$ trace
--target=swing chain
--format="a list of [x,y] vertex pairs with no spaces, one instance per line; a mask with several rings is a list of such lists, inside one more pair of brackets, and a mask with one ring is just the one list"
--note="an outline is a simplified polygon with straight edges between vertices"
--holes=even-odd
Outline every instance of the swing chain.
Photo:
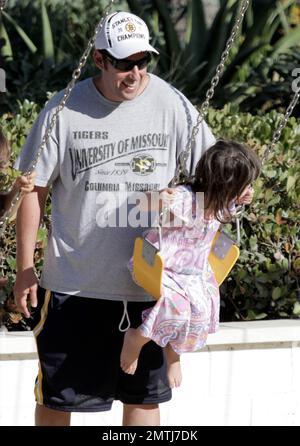
[[225,49],[222,54],[220,62],[216,69],[215,74],[211,81],[211,85],[206,94],[206,98],[201,106],[198,114],[196,123],[192,129],[191,136],[188,141],[185,150],[181,152],[178,158],[178,164],[176,168],[175,175],[172,181],[172,186],[174,186],[183,179],[188,178],[189,174],[186,167],[186,163],[193,146],[201,124],[207,113],[209,108],[210,101],[214,95],[215,89],[219,82],[222,75],[231,50],[239,31],[246,12],[249,6],[250,0],[243,0],[240,11],[237,17],[229,39],[227,41]]
[[[45,132],[36,154],[28,171],[22,174],[26,176],[30,175],[35,169],[42,152],[49,140],[53,129],[57,121],[59,113],[63,110],[76,82],[80,77],[82,70],[85,65],[91,50],[95,42],[98,33],[102,27],[103,22],[109,13],[114,2],[114,0],[110,0],[109,4],[104,8],[101,19],[95,28],[93,36],[89,40],[86,48],[80,60],[77,68],[73,71],[72,78],[66,88],[63,96],[55,110],[51,118],[50,123]],[[21,198],[21,194],[19,191],[12,201],[11,206],[0,220],[0,236],[4,233],[6,225],[13,214]],[[2,0],[5,6],[6,0]],[[2,9],[2,2],[1,4],[1,11]]]
[[300,88],[298,88],[295,93],[294,96],[287,109],[284,116],[282,117],[276,130],[273,135],[271,143],[268,145],[264,152],[262,159],[262,165],[263,165],[268,157],[269,157],[270,153],[275,147],[281,136],[281,134],[283,130],[286,126],[291,115],[300,97]]

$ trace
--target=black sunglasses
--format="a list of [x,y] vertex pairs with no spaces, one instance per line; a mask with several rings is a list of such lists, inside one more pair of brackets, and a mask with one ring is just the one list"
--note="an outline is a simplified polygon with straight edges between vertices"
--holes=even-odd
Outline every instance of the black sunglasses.
[[117,59],[112,56],[105,53],[104,56],[111,64],[117,70],[125,72],[130,71],[136,66],[137,66],[139,70],[140,70],[146,67],[149,63],[151,59],[151,54],[147,52],[147,55],[140,59],[136,60],[121,59]]

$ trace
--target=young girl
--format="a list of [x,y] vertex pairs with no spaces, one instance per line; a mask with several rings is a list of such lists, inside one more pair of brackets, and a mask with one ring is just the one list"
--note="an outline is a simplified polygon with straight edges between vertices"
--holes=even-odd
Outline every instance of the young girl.
[[[28,193],[32,191],[34,187],[34,182],[35,174],[34,171],[31,175],[27,176],[22,176],[17,178],[12,187],[11,191],[7,192],[0,192],[0,217],[6,211],[10,208],[13,199],[18,191],[20,189],[22,194]],[[5,171],[9,164],[10,152],[10,148],[8,142],[0,128],[0,172]]]
[[[219,290],[208,259],[214,237],[221,223],[230,221],[234,214],[234,204],[249,204],[252,199],[253,191],[251,184],[258,176],[260,169],[260,162],[254,152],[238,143],[221,140],[204,153],[197,165],[194,178],[191,182],[178,186],[174,189],[167,189],[164,193],[168,198],[161,206],[167,205],[171,221],[175,219],[182,223],[162,229],[162,238],[161,253],[164,260],[164,270],[162,284],[162,295],[155,305],[142,313],[142,323],[137,329],[129,328],[125,335],[121,356],[121,367],[127,374],[134,374],[137,366],[139,354],[143,345],[152,340],[162,347],[166,347],[166,355],[168,367],[168,378],[170,387],[178,387],[181,382],[180,354],[201,349],[205,345],[208,334],[216,331],[219,323]],[[152,228],[146,238],[153,243],[158,243],[158,231]],[[197,205],[200,192],[204,193],[204,208],[201,213]]]

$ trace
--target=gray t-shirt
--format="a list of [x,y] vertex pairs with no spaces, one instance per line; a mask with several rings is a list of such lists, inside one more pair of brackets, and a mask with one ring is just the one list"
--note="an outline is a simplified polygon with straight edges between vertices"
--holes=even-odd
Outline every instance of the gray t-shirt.
[[[137,214],[135,196],[140,191],[157,191],[166,187],[174,175],[178,153],[185,148],[197,115],[195,108],[181,93],[156,76],[151,74],[149,84],[142,94],[133,100],[117,103],[106,100],[96,88],[91,78],[79,82],[75,87],[65,107],[61,112],[49,142],[43,151],[37,165],[36,186],[52,186],[52,222],[41,280],[41,286],[59,292],[94,298],[135,301],[152,300],[143,290],[134,283],[127,268],[127,263],[132,255],[134,240],[149,225],[144,214]],[[23,171],[28,169],[51,117],[63,94],[61,91],[51,99],[34,124],[19,158],[15,167]],[[206,124],[202,122],[197,138],[197,144],[188,163],[188,168],[193,171],[202,152],[214,143],[215,139]],[[131,226],[141,221],[141,227],[128,226],[128,214]]]

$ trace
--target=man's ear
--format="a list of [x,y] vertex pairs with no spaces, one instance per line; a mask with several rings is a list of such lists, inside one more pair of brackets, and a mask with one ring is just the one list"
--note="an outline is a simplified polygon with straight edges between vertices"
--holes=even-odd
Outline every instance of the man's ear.
[[96,66],[98,68],[101,70],[103,70],[105,67],[104,57],[103,56],[99,50],[94,50],[93,55],[93,59]]

